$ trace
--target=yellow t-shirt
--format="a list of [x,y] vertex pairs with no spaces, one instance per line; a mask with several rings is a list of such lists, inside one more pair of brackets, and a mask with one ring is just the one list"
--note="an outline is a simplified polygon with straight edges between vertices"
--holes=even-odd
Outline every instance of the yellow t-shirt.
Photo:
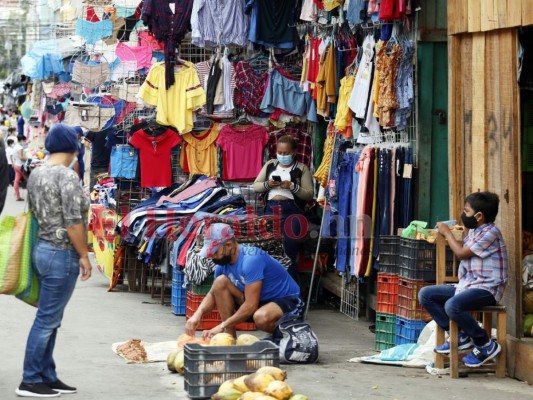
[[353,76],[349,75],[341,79],[340,84],[339,95],[339,99],[337,105],[337,111],[335,121],[335,127],[339,130],[345,130],[347,127],[351,111],[348,106],[348,101],[352,92],[355,80]]
[[157,111],[156,122],[162,125],[172,126],[176,128],[180,134],[188,133],[193,127],[193,111],[203,106],[206,102],[206,98],[204,90],[201,85],[194,64],[187,62],[182,66],[180,70],[175,72],[175,82],[169,89],[165,89],[165,67],[163,62],[153,65],[145,81],[141,87],[139,93],[139,97],[148,104],[157,107]]
[[180,163],[183,169],[184,165],[185,154],[186,152],[187,162],[190,174],[201,174],[209,176],[217,176],[218,172],[216,143],[215,143],[220,131],[220,124],[214,124],[210,129],[196,134],[191,132],[184,134],[182,138],[188,144],[185,148],[185,152],[182,151],[180,155]]
[[325,10],[328,11],[330,11],[341,5],[345,1],[331,0],[323,0],[322,2]]

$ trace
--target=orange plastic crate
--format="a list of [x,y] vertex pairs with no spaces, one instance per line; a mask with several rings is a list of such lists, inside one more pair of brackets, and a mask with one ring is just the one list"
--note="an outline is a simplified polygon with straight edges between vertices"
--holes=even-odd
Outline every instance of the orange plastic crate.
[[406,319],[413,320],[421,320],[426,322],[432,319],[429,313],[423,308],[418,300],[418,292],[424,287],[432,284],[421,280],[414,280],[400,277],[398,283],[398,300],[397,315]]
[[396,314],[398,303],[398,284],[399,278],[397,274],[382,273],[378,273],[377,278],[377,313]]
[[[198,295],[187,291],[186,298],[186,320],[193,316],[193,315],[198,309],[201,303],[205,297],[205,295]],[[222,322],[219,312],[216,309],[211,312],[203,316],[197,329],[198,330],[208,330],[214,328]],[[236,330],[247,331],[257,330],[255,323],[251,322],[244,322],[236,325]]]

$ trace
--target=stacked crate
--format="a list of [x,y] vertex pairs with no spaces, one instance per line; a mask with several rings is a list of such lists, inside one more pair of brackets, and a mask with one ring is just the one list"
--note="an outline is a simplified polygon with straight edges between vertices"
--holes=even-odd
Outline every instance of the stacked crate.
[[376,315],[375,338],[375,348],[380,351],[395,346],[396,315],[398,302],[398,270],[399,272],[398,264],[400,236],[387,236],[383,235],[380,237],[379,258],[379,271],[377,277],[377,304]]
[[[214,276],[209,276],[201,285],[191,284],[186,296],[186,319],[189,319],[198,309],[201,303],[213,285],[214,280]],[[214,328],[222,322],[219,312],[215,309],[201,318],[200,323],[197,328],[197,330],[208,330]],[[244,322],[236,325],[236,330],[247,331],[257,330],[254,322]]]
[[184,273],[177,268],[173,268],[172,280],[171,297],[171,309],[173,314],[182,316],[186,314],[186,289],[184,286]]
[[419,335],[431,317],[421,305],[418,299],[419,292],[423,287],[431,285],[436,281],[436,245],[423,240],[419,240],[406,238],[400,238],[399,265],[398,300],[396,327],[396,345],[408,343],[416,343]]

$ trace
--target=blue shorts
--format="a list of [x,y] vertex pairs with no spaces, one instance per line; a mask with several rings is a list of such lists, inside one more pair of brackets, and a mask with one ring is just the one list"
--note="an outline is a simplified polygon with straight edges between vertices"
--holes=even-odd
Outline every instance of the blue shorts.
[[78,18],[76,25],[76,35],[83,37],[88,44],[95,44],[99,40],[113,35],[113,22],[110,20],[104,20],[96,22],[92,22],[81,18]]
[[137,149],[126,145],[118,145],[112,148],[110,159],[111,168],[110,177],[116,178],[135,179],[137,175],[138,155]]
[[290,315],[296,317],[302,317],[304,312],[305,304],[302,299],[298,296],[287,296],[289,297],[277,298],[266,301],[260,302],[260,307],[266,304],[270,303],[274,303],[278,305],[282,310],[284,315]]

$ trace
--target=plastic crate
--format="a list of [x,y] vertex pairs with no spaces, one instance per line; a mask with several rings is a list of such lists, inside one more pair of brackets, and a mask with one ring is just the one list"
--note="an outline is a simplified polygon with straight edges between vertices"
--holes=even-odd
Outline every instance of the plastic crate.
[[[399,275],[403,277],[415,280],[422,280],[428,282],[436,282],[436,245],[423,240],[411,239],[400,237],[399,256]],[[447,275],[451,275],[453,271],[453,253],[449,247],[446,250],[446,271]]]
[[407,319],[399,316],[396,317],[395,341],[395,345],[399,345],[409,343],[416,343],[419,336],[426,324],[424,321]]
[[200,295],[206,295],[210,290],[214,282],[214,275],[210,275],[201,285],[193,284],[195,283],[191,284],[190,290],[193,294]]
[[184,273],[174,267],[172,276],[171,301],[171,311],[173,314],[182,316],[186,314],[186,290],[183,286],[184,280]]
[[399,278],[397,274],[391,274],[379,272],[377,275],[377,313],[396,314],[398,302],[398,284]]
[[375,338],[375,349],[379,351],[385,350],[395,346],[396,317],[396,315],[392,314],[380,313],[376,313]]
[[379,245],[379,271],[386,273],[398,273],[400,237],[399,236],[385,235],[381,235]]
[[[186,309],[185,311],[186,319],[189,319],[196,311],[205,297],[205,295],[200,295],[194,294],[187,290],[186,295]],[[216,309],[211,312],[207,314],[202,317],[200,323],[197,328],[197,330],[206,330],[211,329],[218,325],[222,322],[219,312]],[[235,328],[242,331],[253,331],[257,329],[254,322],[243,322],[238,324],[237,324]]]
[[432,319],[429,313],[423,308],[418,299],[418,293],[423,287],[431,285],[430,283],[424,281],[407,279],[407,278],[400,277],[398,283],[398,305],[396,314],[404,318],[412,320],[419,320],[428,321]]
[[184,348],[185,367],[184,382],[184,389],[192,399],[209,398],[218,391],[219,386],[227,380],[236,378],[251,373],[264,366],[272,366],[279,367],[279,347],[268,341],[261,341],[245,346],[204,346],[197,344],[186,344]]

